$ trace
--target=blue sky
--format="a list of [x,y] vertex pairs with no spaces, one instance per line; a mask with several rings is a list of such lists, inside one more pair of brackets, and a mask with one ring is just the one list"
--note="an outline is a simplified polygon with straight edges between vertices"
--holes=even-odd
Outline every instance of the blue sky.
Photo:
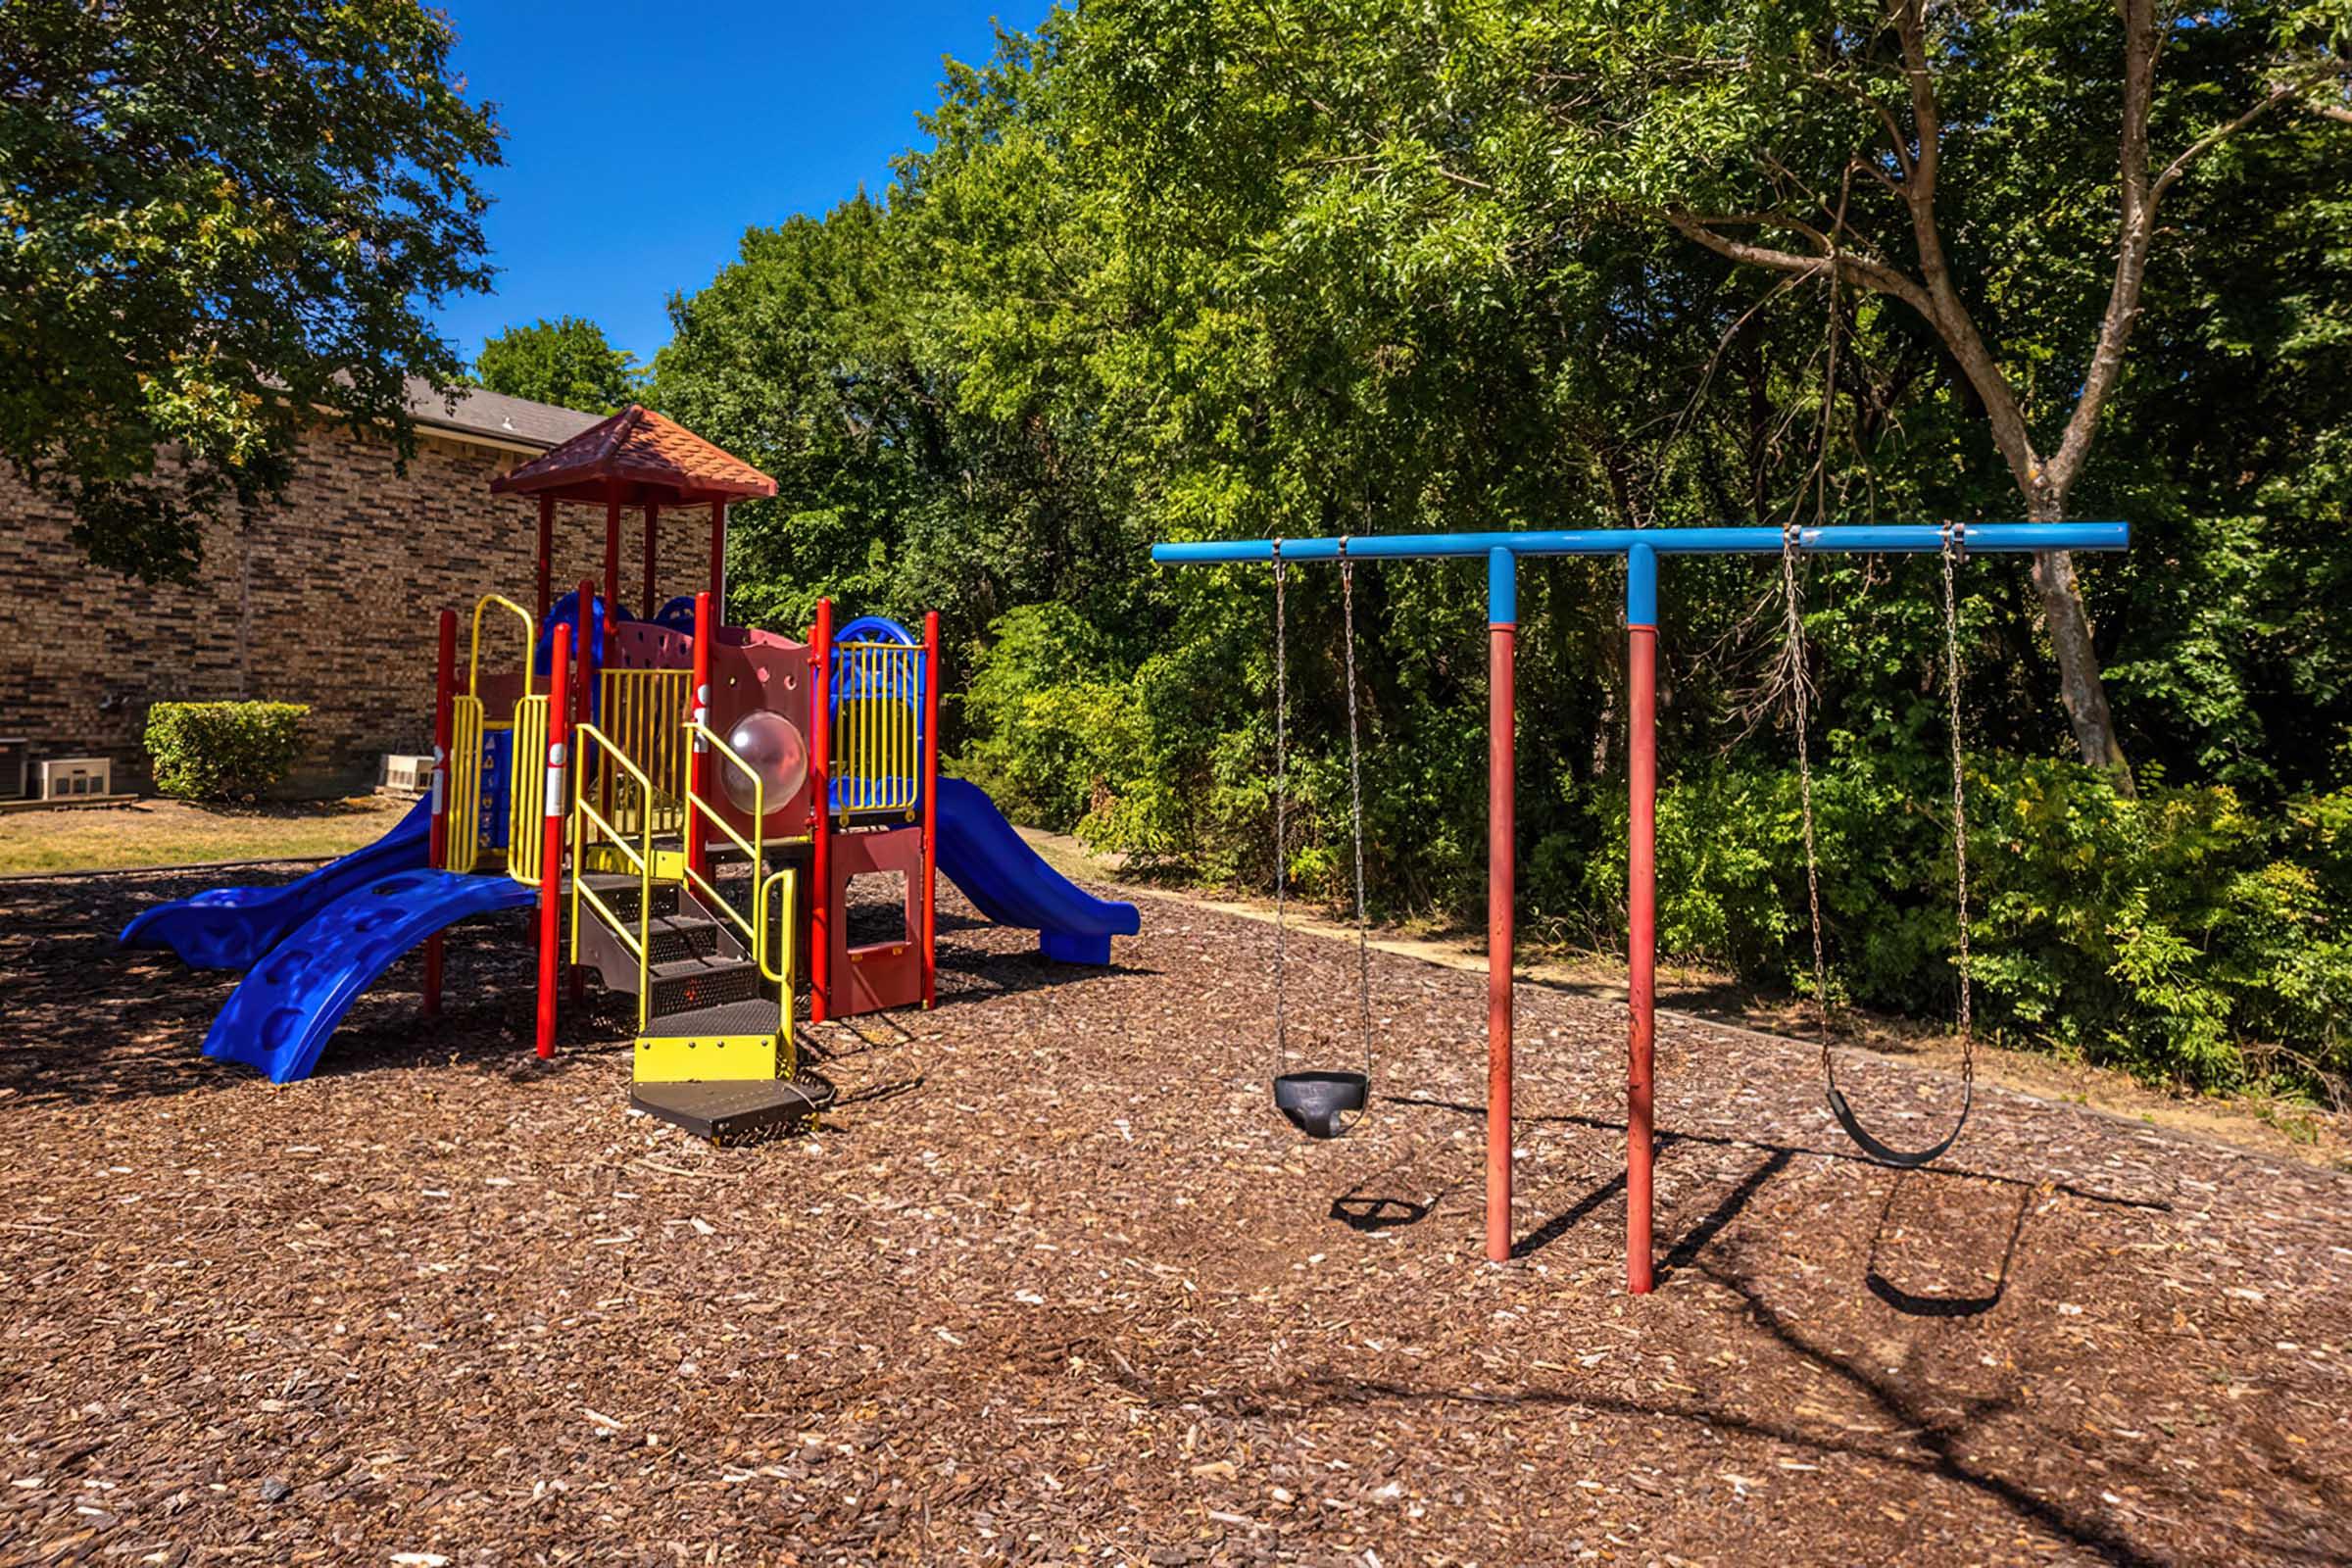
[[820,6],[749,0],[673,0],[665,5],[614,0],[440,0],[461,36],[454,58],[471,99],[495,102],[506,130],[504,167],[485,172],[485,186],[498,199],[485,225],[499,274],[495,294],[453,301],[437,313],[441,329],[470,361],[484,337],[510,324],[567,314],[595,318],[615,344],[647,360],[669,336],[664,303],[672,290],[696,290],[733,258],[744,228],[828,209],[865,184],[877,196],[887,187],[891,157],[920,139],[915,115],[935,105],[944,57],[979,62],[994,50],[993,18],[1017,30],[1037,25],[1047,0],[884,0]]

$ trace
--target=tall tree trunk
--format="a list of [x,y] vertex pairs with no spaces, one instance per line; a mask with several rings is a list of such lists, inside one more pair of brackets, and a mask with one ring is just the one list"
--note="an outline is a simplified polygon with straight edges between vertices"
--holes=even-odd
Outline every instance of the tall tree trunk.
[[[2132,797],[2136,788],[2114,726],[2094,647],[2093,630],[2075,571],[2071,551],[2040,551],[2034,557],[2033,576],[2059,675],[2060,694],[2082,760],[2108,775],[2118,793]],[[2062,508],[2046,504],[2034,506],[2029,519],[2039,524],[2064,520]]]

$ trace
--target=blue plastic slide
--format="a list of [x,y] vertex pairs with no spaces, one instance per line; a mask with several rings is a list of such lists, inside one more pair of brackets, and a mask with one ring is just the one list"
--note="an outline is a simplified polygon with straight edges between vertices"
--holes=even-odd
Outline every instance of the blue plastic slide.
[[1108,964],[1113,935],[1136,935],[1141,921],[1135,905],[1098,899],[1081,890],[1048,865],[1008,823],[986,793],[968,782],[945,777],[939,778],[937,865],[990,920],[1000,924],[1039,930],[1041,952],[1060,961]]
[[403,954],[436,932],[470,915],[532,906],[538,891],[502,874],[464,874],[419,868],[380,878],[343,894],[289,935],[249,972],[216,1019],[204,1048],[207,1055],[249,1064],[282,1084],[311,1074],[326,1042],[353,1002]]
[[290,884],[221,888],[145,909],[124,928],[118,940],[127,948],[172,948],[185,962],[200,968],[244,969],[252,967],[289,932],[355,888],[401,870],[425,867],[429,856],[430,797],[418,801],[390,832],[374,843],[316,870]]

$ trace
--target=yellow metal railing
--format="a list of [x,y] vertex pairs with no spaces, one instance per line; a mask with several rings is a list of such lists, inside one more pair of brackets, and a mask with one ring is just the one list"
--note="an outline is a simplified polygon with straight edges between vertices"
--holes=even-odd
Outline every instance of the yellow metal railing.
[[[688,856],[684,879],[713,911],[743,934],[743,948],[765,979],[787,978],[793,965],[790,941],[783,942],[783,977],[769,961],[769,935],[766,931],[766,896],[780,878],[790,890],[791,870],[779,870],[762,880],[759,834],[766,820],[766,788],[757,769],[705,725],[688,718],[683,728],[689,742],[708,746],[712,754],[751,781],[751,837],[745,837],[707,802],[687,794],[687,842],[692,845],[701,819],[711,825],[751,861],[751,908],[736,909],[709,876],[694,868],[694,856]],[[776,987],[776,1030],[789,1052],[793,1041],[793,987],[785,983]]]
[[534,887],[540,882],[543,863],[546,793],[549,780],[547,760],[549,697],[543,694],[521,698],[515,706],[511,749],[507,868],[514,880]]
[[467,694],[479,698],[483,615],[494,606],[504,608],[521,620],[523,633],[523,656],[522,660],[523,695],[528,696],[532,691],[533,665],[536,655],[536,624],[532,614],[514,602],[496,594],[487,594],[477,601],[472,617],[472,636],[468,671]]
[[[589,906],[638,961],[637,1027],[642,1032],[648,1020],[651,995],[650,964],[654,854],[651,810],[640,810],[635,845],[630,844],[630,835],[589,802],[589,790],[575,788],[572,809],[573,861],[570,958],[578,963],[582,905]],[[591,848],[601,843],[609,843],[638,877],[638,909],[635,932],[596,891],[585,884]],[[612,740],[594,724],[581,724],[575,733],[582,748],[595,743],[611,766],[615,766],[650,799],[653,780],[614,746]],[[593,840],[588,833],[593,828],[599,836]]]
[[832,808],[845,819],[855,812],[895,811],[913,817],[920,784],[920,682],[924,649],[894,643],[852,642],[836,645],[834,684],[844,695],[835,713],[831,746]]
[[[509,757],[509,869],[521,880],[535,881],[541,844],[536,805],[530,808],[529,832],[520,832],[526,794],[536,804],[544,801],[545,697],[531,697],[537,626],[530,612],[501,595],[488,594],[474,606],[466,693],[452,698],[451,749],[445,761],[448,794],[444,803],[448,827],[443,869],[464,874],[480,868],[487,858],[481,797],[485,733],[514,731]],[[522,632],[522,696],[512,718],[488,719],[481,699],[483,617],[494,607],[503,608],[520,620]],[[537,708],[535,742],[522,732],[534,703]],[[516,863],[527,856],[528,876]]]
[[[745,837],[706,801],[690,796],[684,797],[689,845],[693,842],[697,817],[707,821],[747,857],[756,878],[760,868],[764,786],[759,774],[731,748],[706,726],[690,719],[683,727],[691,739],[707,745],[713,756],[720,758],[743,773],[750,782],[753,802],[751,837]],[[741,932],[747,949],[757,960],[762,955],[762,943],[755,918],[758,892],[755,888],[754,912],[737,911],[710,879],[692,865],[690,854],[684,879],[705,894],[717,910]]]
[[483,710],[479,700],[469,695],[453,698],[450,755],[447,760],[448,794],[445,803],[447,828],[443,870],[462,873],[473,871],[480,859],[481,840],[480,803],[483,760]]
[[[797,1074],[797,1048],[793,1035],[792,1011],[796,952],[793,923],[797,909],[797,875],[794,868],[784,866],[760,881],[755,903],[755,924],[761,934],[763,947],[759,962],[761,975],[778,986],[780,1001],[780,1034],[783,1053],[781,1075],[788,1078]],[[780,927],[769,918],[771,893],[780,883],[782,891]],[[769,951],[779,956],[772,965],[766,956]]]
[[600,723],[621,752],[636,763],[651,781],[651,795],[641,800],[613,800],[609,775],[599,775],[599,798],[617,823],[630,829],[640,825],[621,813],[643,807],[650,810],[655,834],[670,834],[683,830],[688,746],[683,726],[691,694],[692,673],[684,669],[606,670],[601,677]]

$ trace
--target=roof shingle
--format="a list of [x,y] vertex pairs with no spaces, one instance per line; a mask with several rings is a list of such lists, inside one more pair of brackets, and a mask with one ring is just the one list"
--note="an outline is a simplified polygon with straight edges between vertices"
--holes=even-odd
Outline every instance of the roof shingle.
[[658,414],[634,404],[491,482],[493,493],[546,495],[574,500],[619,499],[625,505],[702,503],[775,495],[775,481],[750,465]]
[[464,435],[489,436],[503,442],[545,449],[554,447],[598,423],[599,416],[476,388],[458,390],[454,406],[421,378],[411,377],[405,391],[414,418],[424,428]]

